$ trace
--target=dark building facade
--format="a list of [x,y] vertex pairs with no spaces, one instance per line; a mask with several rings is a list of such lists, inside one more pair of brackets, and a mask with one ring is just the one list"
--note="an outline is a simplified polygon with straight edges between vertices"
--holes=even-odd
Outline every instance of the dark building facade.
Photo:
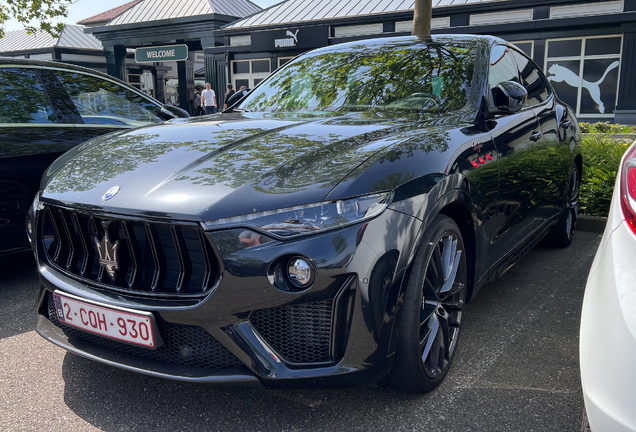
[[[561,98],[574,108],[582,121],[612,121],[636,125],[636,0],[600,1],[558,0],[434,0],[432,28],[434,34],[488,34],[501,37],[517,45],[542,67]],[[252,88],[288,60],[310,49],[364,38],[409,35],[412,25],[414,1],[384,0],[319,1],[313,0],[288,0],[216,30],[215,35],[223,45],[205,48],[206,64],[212,64],[215,87],[221,91],[225,83]]]
[[[202,53],[205,47],[212,47],[221,43],[214,33],[223,26],[245,16],[258,12],[262,9],[248,0],[138,0],[90,18],[91,26],[86,28],[85,32],[92,35],[102,43],[106,60],[106,66],[109,74],[124,79],[126,72],[126,57],[129,50],[159,46],[166,47],[181,45],[186,45],[188,49],[188,58],[174,62],[173,66],[160,61],[145,65],[155,65],[156,69],[154,80],[155,94],[158,99],[167,101],[171,99],[165,96],[171,92],[166,87],[166,70],[161,68],[177,69],[175,88],[176,96],[173,100],[181,107],[191,113],[195,96],[195,70],[198,69],[196,52]],[[210,80],[214,79],[211,73],[205,72],[206,79]]]

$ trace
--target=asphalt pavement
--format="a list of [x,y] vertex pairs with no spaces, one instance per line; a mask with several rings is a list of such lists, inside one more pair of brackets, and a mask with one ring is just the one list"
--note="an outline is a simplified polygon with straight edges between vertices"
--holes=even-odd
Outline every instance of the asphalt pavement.
[[456,358],[447,379],[436,391],[420,396],[378,386],[339,390],[274,390],[220,387],[167,381],[135,374],[89,361],[65,351],[43,340],[34,332],[35,317],[34,304],[38,289],[37,271],[32,256],[24,255],[4,260],[0,265],[0,431],[342,431],[346,430],[375,431],[580,431],[583,406],[578,363],[578,332],[581,306],[586,278],[601,237],[596,233],[578,232],[572,245],[567,250],[538,246],[498,281],[483,288],[467,308]]

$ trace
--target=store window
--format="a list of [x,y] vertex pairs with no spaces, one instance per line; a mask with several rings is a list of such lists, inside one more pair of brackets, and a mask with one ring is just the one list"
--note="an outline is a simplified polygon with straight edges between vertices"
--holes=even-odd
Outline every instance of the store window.
[[534,51],[534,41],[518,41],[516,42],[512,42],[512,44],[529,57],[533,59]]
[[257,85],[271,74],[271,63],[270,59],[255,59],[253,60],[237,60],[231,62],[232,78],[234,86],[237,91],[243,86],[251,89]]
[[548,40],[545,67],[546,75],[560,98],[574,109],[579,117],[613,117],[618,91],[619,74],[622,40],[622,36],[605,36],[601,37]]
[[128,74],[127,77],[127,82],[132,86],[140,90],[142,90],[142,75],[140,74]]
[[279,68],[294,58],[295,57],[282,57],[278,58],[278,66]]

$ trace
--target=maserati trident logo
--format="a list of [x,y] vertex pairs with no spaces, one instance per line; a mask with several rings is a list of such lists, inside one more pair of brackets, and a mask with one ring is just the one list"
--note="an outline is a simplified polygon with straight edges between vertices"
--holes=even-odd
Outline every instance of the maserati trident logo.
[[114,197],[119,191],[120,190],[120,186],[118,185],[111,188],[102,196],[102,200],[106,201]]
[[99,255],[99,265],[104,268],[110,277],[114,280],[115,278],[115,273],[119,268],[118,253],[119,241],[112,243],[109,238],[108,229],[109,222],[103,221],[102,225],[104,229],[104,236],[100,242],[95,237],[94,239]]

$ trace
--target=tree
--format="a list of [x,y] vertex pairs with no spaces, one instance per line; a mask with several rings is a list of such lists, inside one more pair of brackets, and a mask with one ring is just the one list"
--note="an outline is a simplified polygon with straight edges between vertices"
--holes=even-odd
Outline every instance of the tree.
[[39,31],[43,31],[48,33],[55,37],[59,36],[64,27],[64,23],[54,23],[54,18],[67,17],[68,13],[68,6],[76,2],[78,0],[0,0],[0,38],[4,37],[5,32],[4,27],[5,22],[11,19],[15,19],[23,25],[27,32],[32,33]]
[[416,36],[424,36],[426,37],[431,35],[432,6],[432,0],[415,0],[413,25],[412,34]]

